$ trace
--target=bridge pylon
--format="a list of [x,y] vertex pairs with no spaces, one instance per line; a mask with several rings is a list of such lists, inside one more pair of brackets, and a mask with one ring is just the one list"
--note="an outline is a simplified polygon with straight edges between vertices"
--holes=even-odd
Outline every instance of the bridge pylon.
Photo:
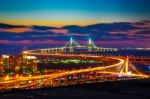
[[89,38],[87,48],[88,46],[88,51],[92,51],[92,48],[96,48],[96,47],[92,40],[90,39],[92,38]]
[[128,74],[129,73],[128,68],[129,70],[129,58],[128,55],[125,61],[124,65],[123,65],[121,70],[120,73],[123,73]]
[[64,48],[68,49],[69,52],[73,52],[75,48],[80,47],[81,47],[79,43],[78,43],[74,40],[73,39],[72,37],[71,37],[69,42],[67,42]]
[[73,46],[72,48],[73,42],[72,36],[70,39],[70,47],[69,45],[70,52],[73,52]]
[[129,63],[129,57],[127,56],[125,64],[125,73],[127,74],[128,73]]

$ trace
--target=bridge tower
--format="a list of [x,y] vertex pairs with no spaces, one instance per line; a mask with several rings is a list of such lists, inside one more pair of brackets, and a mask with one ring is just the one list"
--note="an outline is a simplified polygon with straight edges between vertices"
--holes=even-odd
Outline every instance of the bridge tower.
[[92,40],[90,39],[92,38],[89,38],[87,48],[88,46],[88,51],[92,51],[92,48],[96,48],[96,47]]
[[129,57],[127,56],[125,64],[125,73],[127,74],[128,73],[129,61]]
[[72,52],[76,49],[74,48],[81,47],[79,43],[77,43],[71,36],[69,43],[68,41],[64,47],[64,51],[65,49],[68,50],[70,52]]
[[129,72],[128,73],[129,63],[129,58],[128,55],[125,61],[124,65],[123,65],[121,70],[120,73],[123,73],[128,74]]
[[70,41],[70,47],[69,45],[70,52],[73,52],[73,45],[72,47],[73,43],[73,38],[71,36]]

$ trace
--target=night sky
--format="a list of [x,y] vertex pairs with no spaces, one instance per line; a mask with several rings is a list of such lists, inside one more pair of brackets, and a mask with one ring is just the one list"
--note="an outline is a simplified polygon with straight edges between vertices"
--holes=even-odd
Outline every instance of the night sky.
[[82,44],[86,43],[89,37],[99,46],[110,47],[150,47],[150,0],[0,0],[0,45],[17,45],[26,47],[27,46],[37,46],[41,47],[46,45],[50,47],[53,46],[61,46],[65,45],[66,41],[68,41],[70,37],[72,37]]

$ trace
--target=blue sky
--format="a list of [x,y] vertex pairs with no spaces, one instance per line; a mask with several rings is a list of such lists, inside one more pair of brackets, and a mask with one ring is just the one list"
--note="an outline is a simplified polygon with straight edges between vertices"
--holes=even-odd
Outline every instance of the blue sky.
[[1,12],[0,21],[3,22],[12,24],[39,25],[47,25],[60,26],[72,24],[79,25],[84,25],[96,23],[114,22],[127,21],[136,21],[149,19],[150,15],[150,7],[149,9],[150,0],[0,0],[1,1],[0,6],[0,14]]
[[50,47],[55,46],[63,46],[68,40],[71,37],[75,38],[79,42],[84,44],[90,36],[94,42],[99,46],[106,47],[150,47],[150,9],[149,4],[150,6],[150,0],[0,0],[0,45],[10,45],[31,46],[42,47],[45,45]]

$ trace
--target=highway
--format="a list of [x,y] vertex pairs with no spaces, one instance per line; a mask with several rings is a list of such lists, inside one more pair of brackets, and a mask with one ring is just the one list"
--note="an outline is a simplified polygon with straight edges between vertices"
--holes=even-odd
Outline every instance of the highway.
[[[119,66],[124,66],[125,62],[125,59],[120,58],[116,57],[104,57],[102,58],[107,58],[111,59],[116,60],[119,62],[117,63],[106,66],[97,66],[97,67],[81,69],[75,70],[66,71],[55,73],[43,75],[39,75],[26,77],[20,76],[22,77],[18,76],[20,77],[14,77],[12,80],[11,78],[7,80],[6,81],[4,77],[4,80],[0,82],[0,88],[1,90],[5,89],[8,90],[6,89],[19,88],[29,88],[34,86],[34,87],[42,85],[47,81],[53,81],[58,78],[65,77],[63,76],[78,74],[82,74],[90,72],[95,72],[105,74],[110,74],[110,75],[112,74],[131,76],[139,78],[144,77],[148,77],[150,76],[139,74],[133,74],[123,73],[119,73],[111,71],[110,72],[106,71],[108,72],[102,71],[110,68],[115,68]],[[67,56],[71,57],[75,56],[76,57],[78,56],[83,57],[87,57],[88,59],[88,57],[92,58],[90,57],[97,58],[101,58],[101,56],[97,56],[81,55],[70,55],[56,54],[34,53],[30,53],[31,56],[31,54],[34,55],[32,54],[41,55],[50,55],[63,56]],[[46,81],[37,82],[36,80],[44,80],[42,79],[46,79]],[[26,84],[25,85],[21,85],[22,82],[26,82]],[[27,53],[28,52],[24,53],[27,54]],[[49,84],[46,85],[49,86]],[[122,69],[124,68],[120,68]],[[123,70],[119,70],[121,71]],[[32,83],[29,83],[30,82]]]

